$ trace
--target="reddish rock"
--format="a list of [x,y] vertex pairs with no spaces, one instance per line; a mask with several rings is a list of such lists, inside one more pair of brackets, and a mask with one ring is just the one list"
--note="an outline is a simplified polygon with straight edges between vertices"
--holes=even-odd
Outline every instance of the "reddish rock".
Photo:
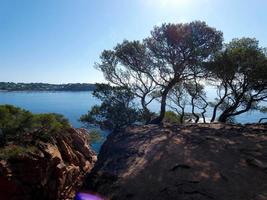
[[[73,199],[76,192],[83,182],[85,174],[89,172],[92,168],[94,166],[96,155],[89,145],[89,137],[87,132],[83,130],[82,132],[78,129],[70,129],[68,133],[57,139],[55,143],[51,143],[37,142],[37,151],[21,156],[6,160],[0,160],[0,199],[11,200],[62,200]],[[80,146],[77,146],[77,141],[79,141]]]
[[84,190],[93,191],[110,199],[123,200],[127,199],[138,200],[208,200],[212,199],[217,200],[267,200],[267,125],[230,125],[216,124],[176,125],[165,124],[161,126],[154,125],[140,126],[132,126],[123,131],[111,134],[103,145],[98,157],[98,160],[94,168],[88,176],[84,186]]

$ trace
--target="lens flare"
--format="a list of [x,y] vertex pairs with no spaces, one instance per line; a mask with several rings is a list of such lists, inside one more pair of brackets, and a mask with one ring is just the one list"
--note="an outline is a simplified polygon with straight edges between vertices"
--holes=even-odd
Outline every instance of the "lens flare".
[[75,200],[104,200],[104,199],[97,195],[89,193],[78,193],[75,198]]
[[160,7],[177,6],[184,6],[188,5],[192,3],[192,0],[146,0],[145,2],[151,5],[157,6]]

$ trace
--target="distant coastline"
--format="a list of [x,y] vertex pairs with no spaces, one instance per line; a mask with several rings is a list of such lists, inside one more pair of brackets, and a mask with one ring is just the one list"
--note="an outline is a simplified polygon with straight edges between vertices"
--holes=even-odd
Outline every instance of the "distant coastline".
[[38,83],[24,83],[4,82],[0,82],[0,91],[93,91],[95,88],[95,84],[83,83],[75,83],[62,84],[58,84]]

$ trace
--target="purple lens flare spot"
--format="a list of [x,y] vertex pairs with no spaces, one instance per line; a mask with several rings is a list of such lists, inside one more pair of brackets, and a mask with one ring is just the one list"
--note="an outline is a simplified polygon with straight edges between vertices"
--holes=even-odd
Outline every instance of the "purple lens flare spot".
[[75,199],[78,200],[105,200],[97,195],[88,193],[87,193],[79,193],[77,194]]

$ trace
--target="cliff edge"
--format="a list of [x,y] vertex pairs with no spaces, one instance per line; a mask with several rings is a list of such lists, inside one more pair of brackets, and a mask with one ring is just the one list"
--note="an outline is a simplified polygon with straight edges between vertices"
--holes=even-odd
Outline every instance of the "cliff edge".
[[94,168],[88,175],[84,187],[84,191],[92,191],[104,196],[108,199],[124,200],[126,199],[141,200],[161,200],[166,199],[170,200],[174,199],[185,200],[208,200],[212,199],[221,200],[267,200],[267,125],[235,125],[211,124],[177,125],[165,124],[160,126],[155,125],[137,126],[131,126],[120,132],[111,134],[103,145]]

